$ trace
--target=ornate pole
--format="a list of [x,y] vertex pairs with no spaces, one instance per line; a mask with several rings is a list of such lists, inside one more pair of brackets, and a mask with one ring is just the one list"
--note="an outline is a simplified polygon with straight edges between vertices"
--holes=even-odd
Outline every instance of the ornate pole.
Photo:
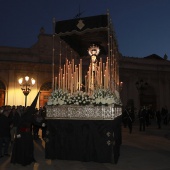
[[109,76],[108,74],[109,78],[108,76],[109,81],[109,85],[111,89],[111,82],[112,84],[111,79],[111,59],[110,50],[111,52],[110,45],[111,45],[110,42],[110,20],[109,9],[107,12],[107,21],[108,25],[107,23],[108,35],[108,66],[109,66],[108,70]]
[[55,18],[53,18],[53,48],[52,52],[53,50],[52,59],[52,91],[54,91],[54,83],[55,79],[54,72],[54,62],[55,48],[55,25],[56,21],[55,23]]

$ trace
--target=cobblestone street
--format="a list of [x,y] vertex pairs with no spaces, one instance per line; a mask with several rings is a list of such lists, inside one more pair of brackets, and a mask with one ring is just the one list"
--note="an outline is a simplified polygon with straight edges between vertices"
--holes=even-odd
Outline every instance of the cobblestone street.
[[10,157],[4,157],[0,159],[0,170],[58,170],[114,170],[112,169],[121,170],[137,170],[135,169],[142,170],[169,170],[170,168],[170,125],[165,126],[163,124],[162,129],[158,129],[156,125],[152,125],[146,128],[146,132],[139,132],[139,128],[136,122],[133,128],[132,134],[129,134],[128,129],[122,127],[122,144],[120,152],[120,156],[118,164],[105,163],[87,162],[72,161],[58,160],[45,160],[44,146],[44,141],[42,140],[34,141],[35,149],[35,158],[37,162],[28,166],[24,167],[18,164],[14,165],[10,163]]

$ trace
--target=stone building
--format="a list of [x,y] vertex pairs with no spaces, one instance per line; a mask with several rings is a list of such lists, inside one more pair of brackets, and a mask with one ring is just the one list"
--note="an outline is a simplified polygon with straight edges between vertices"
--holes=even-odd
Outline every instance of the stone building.
[[142,106],[152,106],[153,109],[161,109],[162,107],[166,107],[170,110],[170,101],[169,103],[170,97],[170,61],[166,59],[166,54],[163,58],[155,54],[145,57],[141,58],[125,57],[121,57],[120,62],[120,79],[123,83],[121,94],[121,96],[124,106],[131,105],[129,104],[134,104],[134,107],[138,109]]
[[[61,39],[57,36],[50,35],[45,33],[45,31],[42,27],[38,36],[38,41],[33,45],[29,48],[4,47],[0,47],[0,106],[5,105],[24,105],[26,99],[27,105],[30,105],[39,90],[41,91],[38,102],[37,107],[44,106],[46,103],[49,95],[51,94],[52,88],[53,70],[57,70],[61,63],[64,63],[65,58],[73,58],[77,59],[78,54],[74,48],[70,47],[70,45]],[[119,53],[120,58],[119,63],[120,94],[122,100],[123,106],[132,106],[138,110],[141,106],[145,105],[150,106],[155,109],[160,109],[163,107],[167,107],[169,111],[170,109],[170,61],[165,57],[161,57],[154,54],[143,58],[127,57],[123,56]],[[35,79],[36,83],[32,88],[31,86],[31,91],[27,97],[25,97],[18,82],[18,78],[26,76],[26,75],[30,77]]]
[[[52,63],[53,55],[58,56],[61,54],[71,56],[76,56],[76,52],[67,45],[66,43],[55,37],[55,43],[53,43],[53,35],[49,35],[44,33],[43,28],[41,28],[38,36],[38,40],[32,47],[28,48],[3,47],[0,47],[0,106],[5,105],[22,105],[27,104],[25,105],[30,105],[33,100],[40,89],[41,92],[37,106],[37,107],[44,106],[47,101],[48,97],[52,91],[52,70],[57,70],[58,64],[60,60],[58,57],[54,57],[55,61],[56,62]],[[34,86],[30,87],[31,91],[28,96],[24,96],[23,91],[20,89],[22,88],[18,82],[19,78],[23,77],[28,76],[31,78],[34,78],[36,82]],[[60,51],[56,50],[54,53],[54,49],[56,49],[61,45]],[[62,56],[61,55],[61,62],[63,62]],[[55,68],[52,68],[54,64]]]

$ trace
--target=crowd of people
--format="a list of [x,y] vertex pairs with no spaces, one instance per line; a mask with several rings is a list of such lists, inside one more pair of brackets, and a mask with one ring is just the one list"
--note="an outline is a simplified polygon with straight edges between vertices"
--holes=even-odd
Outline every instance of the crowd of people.
[[129,129],[129,133],[133,133],[132,132],[133,123],[138,120],[139,124],[139,131],[145,131],[147,126],[151,125],[152,121],[156,121],[158,129],[161,129],[162,124],[163,125],[167,125],[170,121],[170,114],[166,106],[164,108],[163,106],[161,110],[153,110],[152,107],[146,106],[142,106],[139,110],[138,112],[135,112],[133,108],[129,107],[127,107],[123,110],[122,115],[122,119],[123,125],[126,129],[127,126]]
[[[46,111],[45,107],[38,109],[31,110],[32,113],[27,113],[28,109],[30,112],[29,107],[19,106],[3,106],[1,107],[0,108],[0,158],[4,157],[5,156],[11,156],[11,163],[15,164],[16,163],[20,164],[24,166],[25,166],[33,162],[35,162],[34,155],[34,147],[33,140],[38,140],[39,138],[39,131],[41,128],[42,132],[42,138],[45,139],[46,129],[46,120],[45,122]],[[13,152],[9,153],[9,147],[12,146],[12,151]]]
[[[33,141],[41,139],[39,136],[40,128],[42,133],[41,136],[45,141],[46,135],[47,125],[45,120],[46,114],[46,109],[45,107],[37,109],[31,110],[31,117],[26,116],[26,112],[28,114],[29,107],[19,106],[2,106],[0,109],[0,158],[7,156],[7,157],[11,156],[11,163],[15,164],[17,163],[25,166],[37,161],[34,159],[34,145]],[[170,121],[170,116],[167,107],[162,107],[162,110],[153,111],[150,107],[142,106],[138,112],[135,112],[133,107],[127,107],[123,109],[122,116],[122,123],[125,128],[128,127],[130,135],[133,130],[133,126],[134,122],[138,120],[139,124],[139,131],[145,131],[147,127],[151,125],[152,121],[156,121],[159,130],[160,128],[161,130],[162,124],[167,125]],[[13,152],[9,153],[9,146],[12,146],[12,151]]]

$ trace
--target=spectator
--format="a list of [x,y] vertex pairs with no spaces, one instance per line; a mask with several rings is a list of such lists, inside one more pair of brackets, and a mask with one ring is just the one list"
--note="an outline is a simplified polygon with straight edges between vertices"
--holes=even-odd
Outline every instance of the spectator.
[[34,115],[33,126],[33,135],[35,140],[39,139],[39,130],[42,126],[43,120],[43,118],[39,110],[37,109]]
[[11,111],[9,116],[12,126],[10,131],[11,135],[11,143],[15,142],[14,141],[15,136],[16,137],[17,132],[17,128],[19,124],[21,118],[19,114],[15,108],[14,106]]
[[42,117],[43,118],[41,127],[42,131],[42,139],[44,139],[45,141],[46,137],[46,132],[47,128],[46,124],[47,124],[45,117],[46,117],[46,108],[44,107],[40,109],[40,113]]
[[139,111],[139,122],[140,124],[139,127],[140,125],[139,130],[141,131],[145,131],[146,115],[146,109],[144,105],[143,108],[142,107]]
[[167,125],[168,123],[168,110],[166,106],[164,107],[162,107],[161,113],[163,120],[164,125]]
[[4,156],[4,155],[6,156],[10,156],[9,152],[10,136],[10,126],[9,111],[7,110],[2,110],[1,108],[0,113],[0,158]]
[[[16,138],[15,138],[13,146],[11,161],[11,163],[16,164],[16,163],[20,164],[24,166],[31,164],[32,162],[36,162],[34,158],[34,147],[33,138],[32,134],[31,127],[33,121],[33,117],[32,116],[28,120],[24,113],[18,127],[17,132]],[[29,114],[31,115],[31,113]]]
[[129,133],[132,133],[132,127],[134,120],[134,111],[133,113],[132,109],[128,108],[129,109],[125,109],[124,114],[125,118],[126,116],[127,121],[127,125],[129,129]]
[[161,129],[161,113],[158,109],[156,112],[156,119],[158,127],[158,129]]

